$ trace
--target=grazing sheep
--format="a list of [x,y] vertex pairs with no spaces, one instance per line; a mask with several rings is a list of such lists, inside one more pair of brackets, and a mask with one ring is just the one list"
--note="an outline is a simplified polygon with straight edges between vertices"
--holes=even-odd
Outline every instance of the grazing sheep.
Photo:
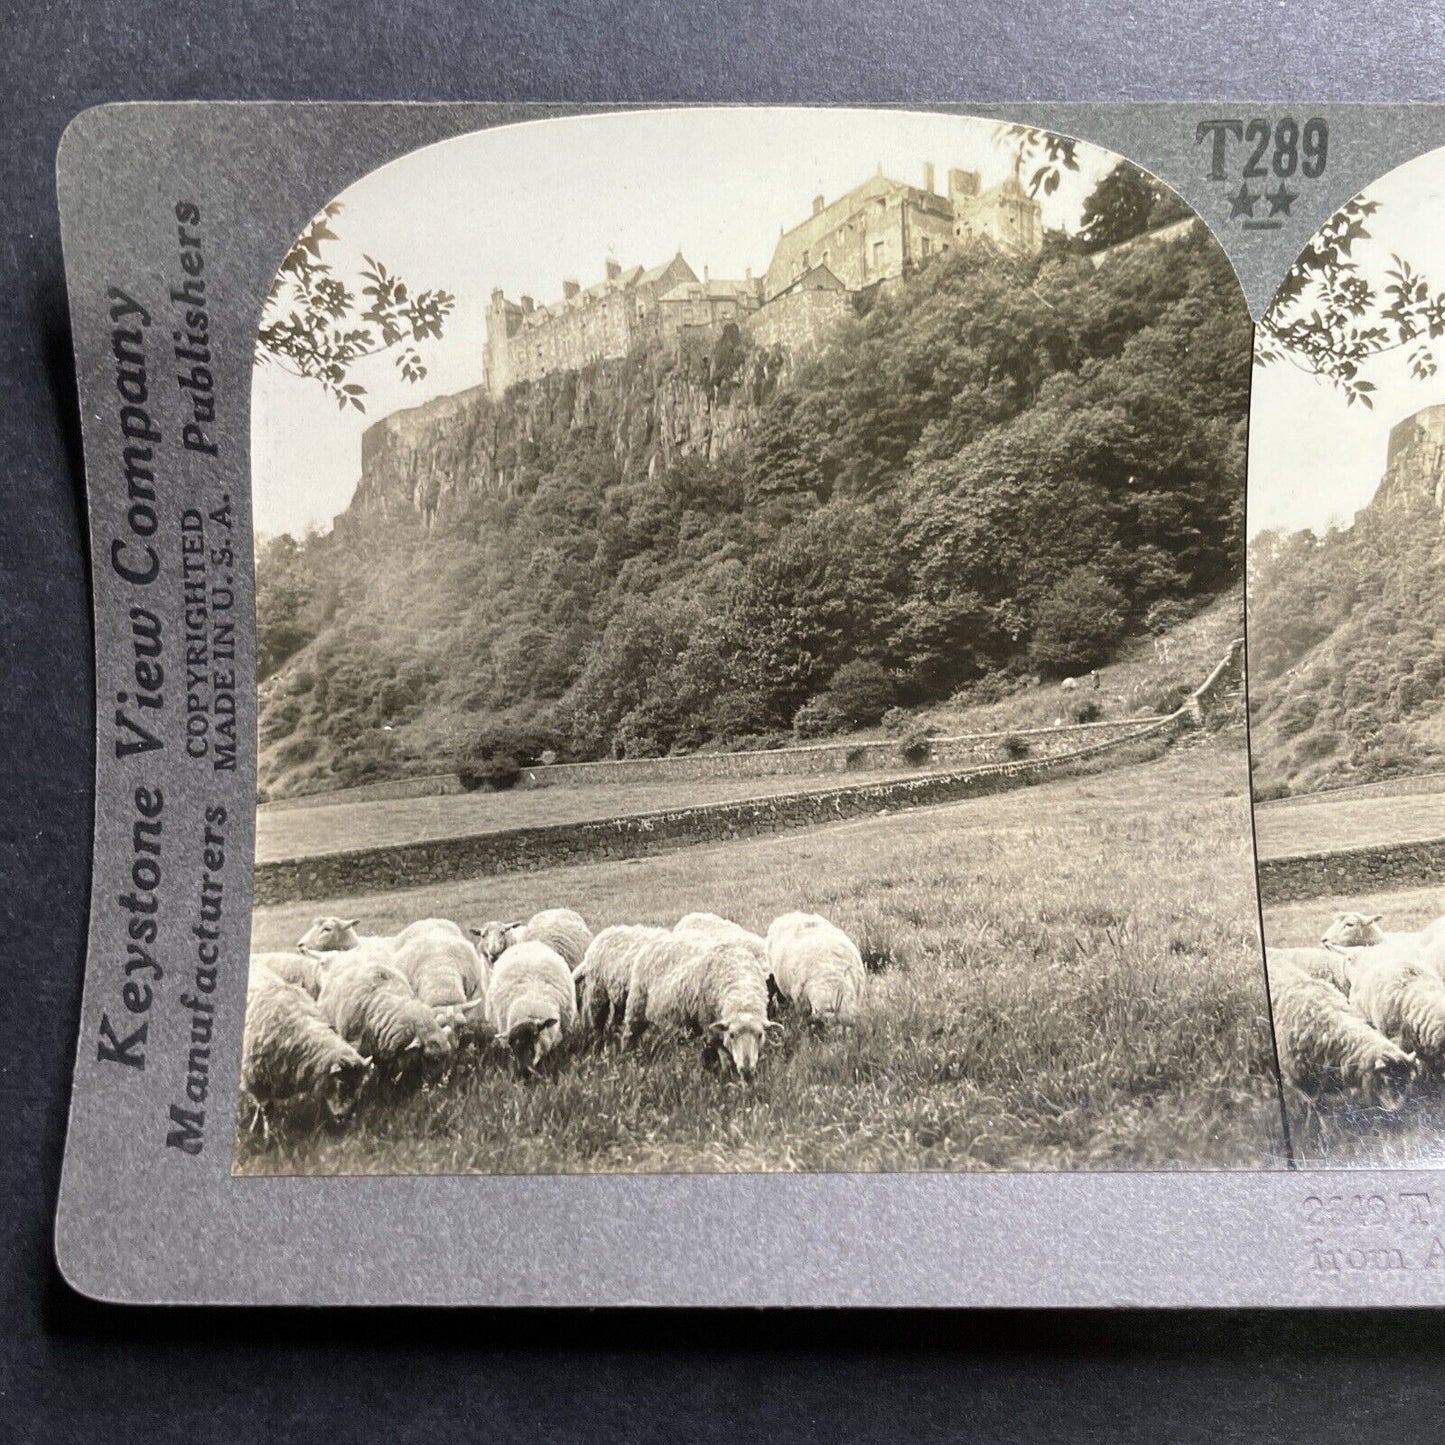
[[1370,1024],[1420,1060],[1425,1069],[1438,1076],[1445,1074],[1445,984],[1437,974],[1417,964],[1372,959],[1372,949],[1351,964],[1351,1006]]
[[1061,681],[1060,686],[1061,690],[1070,692],[1078,690],[1079,682],[1076,677],[1066,677]]
[[565,961],[556,950],[538,940],[525,940],[506,949],[493,968],[487,1004],[488,1019],[497,1037],[508,1047],[520,1069],[533,1073],[543,1057],[573,1028],[577,1017],[574,982]]
[[320,1121],[334,1126],[347,1118],[354,1110],[372,1068],[372,1060],[356,1050],[327,1023],[315,1001],[301,989],[278,978],[263,966],[254,972],[248,992],[241,1073],[241,1085],[264,1131],[277,1115],[304,1126]]
[[701,933],[720,940],[738,943],[754,952],[759,959],[766,964],[766,941],[763,937],[720,915],[708,912],[695,912],[686,915],[674,925],[673,933]]
[[250,955],[250,981],[252,985],[261,971],[302,989],[314,1000],[319,994],[324,967],[315,956],[300,952],[269,952]]
[[[768,992],[764,966],[745,944],[709,939],[704,951],[688,950],[668,966],[644,981],[645,957],[635,967],[624,1019],[623,1046],[630,1049],[645,1027],[676,1028],[706,1039],[705,1061],[711,1066],[728,1057],[742,1080],[751,1081],[757,1069],[762,1046],[769,1032],[781,1032],[781,1025],[767,1019]],[[654,958],[664,951],[654,946]]]
[[479,952],[490,962],[495,962],[506,948],[524,941],[540,941],[561,955],[571,970],[577,968],[584,956],[593,936],[585,920],[576,910],[557,908],[537,912],[524,922],[505,923],[494,920],[470,931],[476,939]]
[[584,1026],[599,1034],[621,1024],[634,964],[644,945],[674,937],[667,929],[643,925],[616,925],[603,929],[593,938],[573,975],[574,982],[580,986],[580,1016]]
[[434,1010],[438,1023],[459,1041],[473,1034],[485,1007],[489,970],[477,951],[454,924],[446,928],[414,925],[397,936],[398,944],[389,961],[404,976],[419,999]]
[[374,1060],[380,1072],[392,1083],[409,1083],[441,1075],[454,1049],[451,1035],[438,1024],[434,1010],[420,1000],[403,974],[380,957],[365,949],[361,958],[336,962],[326,969],[318,1002],[321,1013],[343,1038]]
[[1389,1111],[1399,1108],[1421,1068],[1418,1061],[1356,1013],[1342,993],[1329,982],[1288,966],[1271,970],[1270,987],[1276,1038],[1282,1071],[1287,1081],[1313,1102],[1328,1094],[1357,1093],[1368,1105]]
[[1292,947],[1288,948],[1270,948],[1266,950],[1267,970],[1272,976],[1277,970],[1292,968],[1310,976],[1325,980],[1348,997],[1350,986],[1348,954],[1335,947],[1317,948]]
[[575,909],[555,908],[537,912],[531,916],[521,931],[520,941],[537,941],[545,944],[560,954],[570,969],[575,969],[581,962],[594,936],[584,918]]
[[866,988],[866,974],[859,949],[845,933],[820,915],[795,912],[777,917],[770,926],[766,939],[768,963],[779,996],[820,1024],[832,1022],[851,1025],[857,1022]]

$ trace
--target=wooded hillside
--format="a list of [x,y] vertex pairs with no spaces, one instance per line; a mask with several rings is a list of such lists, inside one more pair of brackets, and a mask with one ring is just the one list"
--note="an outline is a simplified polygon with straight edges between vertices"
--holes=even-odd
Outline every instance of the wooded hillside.
[[[472,482],[440,447],[413,449],[407,476],[368,475],[344,524],[325,536],[268,540],[257,555],[262,789],[275,796],[441,765],[501,774],[551,748],[561,757],[635,756],[817,735],[875,723],[886,708],[934,702],[981,678],[1079,672],[1107,659],[1127,636],[1183,617],[1240,576],[1251,325],[1230,264],[1200,226],[1184,240],[1132,248],[1097,267],[1056,238],[1035,261],[1006,260],[986,250],[946,255],[868,299],[822,350],[802,359],[756,352],[735,329],[682,355],[645,352],[511,392],[503,403],[468,394],[466,436],[506,439],[505,465]],[[727,445],[697,421],[727,414]],[[445,483],[446,508],[421,504]]]

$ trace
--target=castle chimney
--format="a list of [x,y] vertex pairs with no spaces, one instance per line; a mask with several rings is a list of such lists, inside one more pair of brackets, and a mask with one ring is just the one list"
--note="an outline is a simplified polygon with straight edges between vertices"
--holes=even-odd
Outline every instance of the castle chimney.
[[709,268],[705,263],[704,270],[704,274],[703,279],[704,283],[707,283],[709,279]]
[[520,303],[522,310],[525,314],[531,314],[534,309],[534,299],[529,295],[523,294],[520,298]]
[[924,183],[923,188],[928,194],[933,194],[935,190],[935,168],[933,162],[926,162],[924,166]]
[[745,279],[750,283],[753,279],[753,275],[751,266],[745,267]]
[[620,262],[612,258],[608,258],[605,263],[605,268],[606,278],[610,281],[615,280],[621,275],[621,269]]
[[823,211],[825,204],[825,197],[820,193],[813,198],[812,207],[812,214],[817,215]]
[[580,293],[580,283],[574,279],[564,279],[562,285],[563,294],[564,298],[569,300],[574,298]]
[[954,168],[949,170],[948,179],[950,196],[956,199],[977,197],[980,189],[980,178],[977,172]]

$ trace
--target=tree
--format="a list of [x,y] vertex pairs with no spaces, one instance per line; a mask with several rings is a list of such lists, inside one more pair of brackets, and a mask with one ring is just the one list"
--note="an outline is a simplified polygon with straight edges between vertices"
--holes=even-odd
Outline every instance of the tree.
[[1134,165],[1121,160],[1097,184],[1083,204],[1079,235],[1087,250],[1094,251],[1120,244],[1145,232],[1151,224],[1151,218],[1165,188]]
[[1123,633],[1126,619],[1123,593],[1086,568],[1080,567],[1066,574],[1038,608],[1030,651],[1031,662],[1042,670],[1055,673],[1078,672],[1104,662]]
[[351,368],[361,360],[396,350],[395,364],[404,381],[415,383],[428,374],[417,347],[421,342],[441,339],[445,322],[455,307],[455,298],[443,289],[413,293],[405,282],[377,260],[365,255],[359,288],[338,279],[322,248],[339,240],[328,224],[343,208],[333,201],[311,220],[284,257],[268,293],[254,355],[256,365],[274,364],[296,376],[316,380],[337,400],[338,406],[364,412],[365,387],[351,379]]

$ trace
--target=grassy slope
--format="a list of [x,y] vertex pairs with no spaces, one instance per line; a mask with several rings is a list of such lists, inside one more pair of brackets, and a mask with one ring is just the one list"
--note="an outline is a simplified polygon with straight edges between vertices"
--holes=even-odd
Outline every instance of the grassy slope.
[[[1296,1159],[1302,1165],[1346,1167],[1387,1166],[1445,1167],[1445,1095],[1419,1095],[1393,1116],[1342,1105],[1311,1112],[1293,1093],[1289,1094],[1291,1137]],[[1272,906],[1264,910],[1265,939],[1269,948],[1316,945],[1335,910],[1383,914],[1385,927],[1395,930],[1415,929],[1445,914],[1445,887],[1437,886],[1382,894],[1342,896],[1331,900],[1313,899]]]
[[1256,811],[1257,838],[1260,857],[1275,857],[1332,849],[1368,846],[1445,836],[1445,800],[1433,793],[1400,796],[1336,798],[1326,792],[1310,803],[1277,808],[1263,807]]
[[263,1153],[244,1143],[236,1163],[243,1172],[289,1173],[1255,1167],[1275,1157],[1277,1110],[1259,959],[1242,748],[1237,735],[1201,740],[1150,764],[1001,797],[640,860],[258,911],[252,947],[289,947],[312,914],[345,908],[380,932],[433,912],[468,922],[567,902],[599,926],[625,920],[671,921],[689,909],[716,909],[757,928],[788,907],[818,908],[895,961],[872,979],[868,1021],[848,1038],[817,1040],[791,1028],[752,1090],[718,1083],[699,1068],[695,1046],[662,1045],[649,1060],[576,1042],[542,1081],[522,1086],[489,1058],[446,1090],[366,1114],[340,1136],[281,1144]]
[[890,772],[851,771],[815,776],[787,776],[601,784],[344,803],[257,813],[257,862],[360,848],[618,816],[624,813],[639,813],[871,782],[917,774],[920,769],[902,765]]
[[1149,637],[1138,637],[1125,642],[1116,661],[1099,669],[1100,689],[1067,694],[1055,682],[1024,689],[989,704],[970,703],[966,696],[925,711],[921,717],[949,734],[1051,726],[1058,717],[1068,721],[1067,707],[1091,699],[1101,704],[1105,720],[1150,713],[1150,700],[1167,685],[1180,682],[1193,691],[1224,656],[1231,642],[1243,635],[1243,590],[1235,587],[1215,598],[1205,609],[1166,634],[1167,656]]

